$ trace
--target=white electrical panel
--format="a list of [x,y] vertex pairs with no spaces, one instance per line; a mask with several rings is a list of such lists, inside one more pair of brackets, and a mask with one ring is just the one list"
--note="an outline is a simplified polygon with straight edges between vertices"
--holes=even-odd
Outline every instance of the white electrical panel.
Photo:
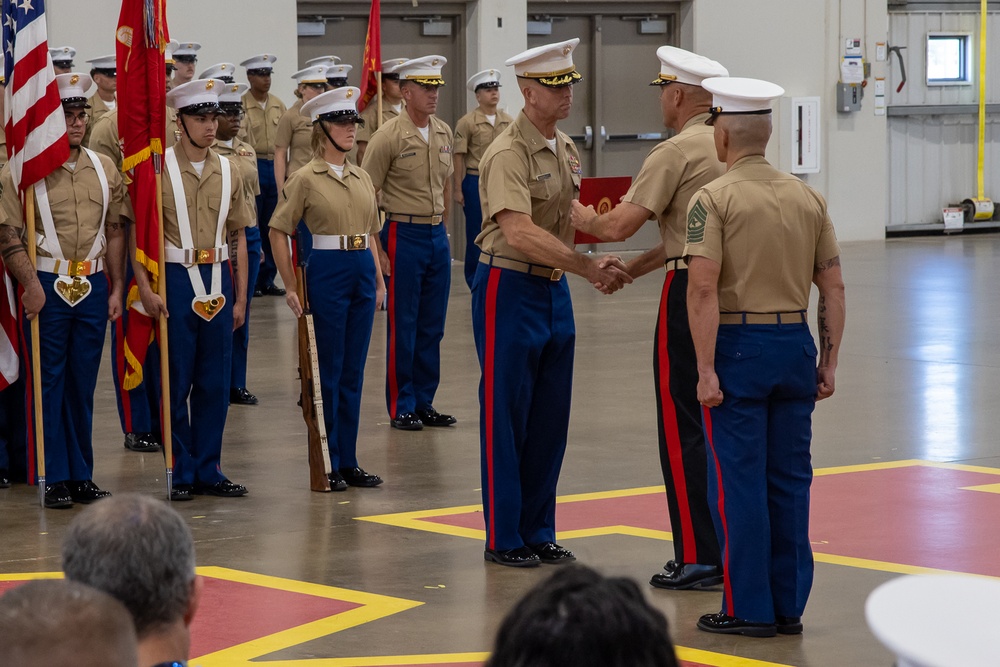
[[820,173],[821,160],[821,116],[820,97],[787,97],[782,99],[782,117],[789,148],[782,163],[787,165],[790,172],[796,174]]

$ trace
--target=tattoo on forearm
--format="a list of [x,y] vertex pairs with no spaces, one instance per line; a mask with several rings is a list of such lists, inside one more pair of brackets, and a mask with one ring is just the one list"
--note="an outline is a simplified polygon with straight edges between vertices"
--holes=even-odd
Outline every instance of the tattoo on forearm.
[[824,271],[841,265],[840,259],[839,255],[829,260],[816,264],[816,271]]
[[18,244],[16,245],[11,245],[4,248],[0,254],[5,262],[7,262],[13,256],[19,253],[26,253],[26,251],[22,245]]
[[833,349],[832,338],[830,334],[830,328],[827,321],[827,308],[825,296],[821,295],[818,301],[818,324],[820,343],[820,349],[824,356]]
[[107,227],[108,231],[112,231],[115,232],[123,230],[127,227],[123,222],[108,222]]

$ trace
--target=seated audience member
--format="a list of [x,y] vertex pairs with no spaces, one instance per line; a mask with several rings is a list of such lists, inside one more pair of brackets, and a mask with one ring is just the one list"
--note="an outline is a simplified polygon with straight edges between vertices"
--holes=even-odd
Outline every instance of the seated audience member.
[[606,577],[585,566],[570,566],[562,569],[530,592],[510,611],[498,630],[494,651],[486,667],[677,667],[678,663],[663,614],[649,604],[634,581],[618,577]]
[[63,580],[35,580],[14,588],[0,597],[0,665],[22,667],[51,667],[55,666],[92,667],[134,667],[137,663],[137,640],[131,619],[123,605],[107,594],[82,584]]
[[64,538],[62,548],[63,569],[68,579],[87,584],[105,592],[122,602],[132,615],[139,641],[139,667],[145,667],[183,663],[188,659],[190,647],[190,626],[196,611],[202,587],[202,579],[195,574],[195,556],[192,535],[180,515],[162,501],[135,494],[121,494],[88,507],[72,521]]

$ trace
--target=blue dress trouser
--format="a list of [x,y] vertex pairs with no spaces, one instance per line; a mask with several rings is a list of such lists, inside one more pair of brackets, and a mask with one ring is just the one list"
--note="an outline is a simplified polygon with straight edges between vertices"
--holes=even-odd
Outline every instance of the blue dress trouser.
[[810,486],[812,478],[810,450],[812,414],[816,397],[816,348],[807,323],[771,325],[720,325],[714,362],[724,398],[720,406],[702,411],[709,453],[709,495],[723,557],[724,573],[723,613],[753,622],[774,623],[776,615],[796,617],[803,613],[813,580],[813,560],[808,531]]
[[247,374],[248,352],[250,333],[250,308],[254,288],[260,268],[259,258],[262,245],[260,231],[257,227],[249,227],[245,229],[248,264],[247,269],[247,291],[245,317],[243,326],[233,332],[232,364],[230,384],[230,389],[247,388]]
[[258,158],[257,162],[259,183],[261,193],[256,196],[257,221],[264,257],[264,264],[260,266],[256,284],[249,284],[247,289],[263,289],[273,286],[277,271],[272,252],[269,235],[269,222],[277,204],[278,193],[274,173],[274,164],[273,160]]
[[381,232],[381,240],[390,260],[392,272],[388,289],[387,363],[386,396],[389,415],[394,419],[400,414],[431,408],[440,378],[440,344],[443,337],[451,281],[450,250],[445,225],[416,224],[387,221]]
[[475,241],[482,229],[482,213],[479,189],[479,176],[475,174],[467,174],[462,181],[462,190],[464,201],[463,207],[466,227],[466,242],[464,272],[466,282],[471,290],[478,265],[481,251]]
[[570,411],[575,339],[575,325],[567,278],[556,281],[480,264],[473,284],[472,303],[474,336],[482,371],[479,393],[481,408],[480,419],[483,505],[488,549],[504,550],[555,541],[556,488],[566,446]]
[[[113,378],[117,406],[123,433],[151,433],[161,436],[160,406],[161,380],[159,346],[154,342],[149,345],[143,365],[143,382],[137,387],[128,391],[123,390],[122,381],[126,365],[124,354],[124,342],[130,310],[125,307],[127,291],[123,298],[123,314],[111,326]],[[126,285],[130,284],[133,274],[130,261],[126,266]]]
[[25,391],[23,378],[20,378],[0,393],[0,469],[11,471],[12,466],[18,467],[18,471],[11,478],[20,478],[24,476],[23,464],[26,456],[25,407],[24,403]]
[[[107,278],[103,272],[88,277],[92,287],[89,295],[72,307],[56,294],[54,284],[58,275],[38,271],[38,277],[46,297],[45,305],[39,315],[40,358],[45,455],[46,483],[51,484],[68,481],[84,481],[93,479],[93,454],[92,441],[94,396],[107,329],[109,287]],[[29,425],[29,448],[35,447],[34,410],[33,398],[26,398],[27,421]],[[24,376],[28,387],[31,382],[31,352],[29,343]],[[24,319],[24,339],[30,342],[30,322]]]
[[309,304],[314,320],[325,424],[332,469],[359,467],[356,452],[365,364],[372,332],[376,298],[375,267],[371,251],[313,250],[307,274]]
[[[166,263],[169,348],[171,421],[174,462],[173,484],[214,484],[225,479],[220,468],[222,438],[229,406],[229,386],[233,336],[233,288],[229,263],[222,264],[222,292],[228,302],[209,323],[193,312],[191,305],[194,294],[187,270],[182,264]],[[206,290],[210,291],[212,265],[199,265],[200,271]]]

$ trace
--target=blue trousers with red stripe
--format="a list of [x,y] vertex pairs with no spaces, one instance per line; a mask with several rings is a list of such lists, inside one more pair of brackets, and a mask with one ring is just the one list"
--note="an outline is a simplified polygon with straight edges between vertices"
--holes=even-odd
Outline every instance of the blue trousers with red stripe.
[[259,260],[262,245],[260,231],[257,227],[247,227],[245,231],[248,262],[247,271],[247,299],[244,324],[240,328],[233,332],[233,347],[230,386],[233,389],[247,388],[247,370],[250,329],[251,302],[257,278],[261,264]]
[[[123,301],[123,315],[116,320],[111,327],[113,378],[117,406],[123,433],[153,433],[161,436],[160,409],[161,377],[159,347],[155,342],[149,346],[143,365],[143,380],[139,387],[129,391],[123,390],[122,381],[125,369],[124,346],[125,334],[130,313]],[[126,284],[130,283],[133,276],[131,263],[127,261]],[[127,292],[123,298],[127,300]]]
[[556,488],[567,442],[575,344],[575,326],[569,288],[565,276],[558,282],[480,263],[473,284],[473,329],[482,372],[480,387],[480,418],[483,504],[488,549],[504,550],[555,541]]
[[[93,452],[92,441],[94,396],[107,328],[109,285],[104,272],[88,277],[92,287],[91,294],[72,307],[56,294],[54,284],[58,275],[38,271],[38,276],[47,301],[39,315],[40,359],[46,479],[47,484],[69,481],[84,481],[93,479]],[[23,318],[26,387],[31,387],[30,323]],[[34,461],[35,434],[33,397],[29,395],[26,399],[27,422],[29,426],[29,455]]]
[[[182,264],[166,263],[169,348],[171,423],[174,461],[174,484],[215,484],[225,478],[220,469],[222,439],[229,406],[229,389],[233,335],[233,288],[229,263],[222,264],[222,292],[228,302],[211,321],[205,321],[193,312],[191,304],[194,294],[187,269]],[[211,290],[211,265],[200,265],[199,269],[207,291]]]
[[772,325],[721,325],[718,332],[715,366],[724,398],[720,406],[702,411],[710,457],[709,494],[716,501],[713,509],[724,560],[724,589],[722,613],[753,622],[773,623],[776,616],[802,616],[813,580],[813,559],[808,533],[811,468],[811,416],[815,405],[817,351],[807,323]]
[[479,189],[479,176],[475,174],[467,174],[464,178],[461,186],[464,202],[463,206],[466,228],[466,246],[464,263],[464,274],[468,287],[472,288],[473,280],[479,265],[480,249],[475,241],[482,228],[482,221],[483,217]]
[[440,344],[443,337],[451,282],[450,249],[445,225],[414,224],[388,221],[379,235],[392,267],[388,288],[387,365],[386,390],[387,409],[391,418],[395,419],[400,414],[431,408],[440,379]]
[[324,416],[332,469],[358,467],[356,455],[364,371],[373,325],[376,298],[375,267],[371,251],[317,250],[313,249],[307,273],[309,304],[314,317]]
[[663,287],[656,325],[653,362],[658,425],[659,453],[673,538],[675,562],[721,566],[721,556],[709,502],[706,446],[702,426],[701,407],[697,399],[697,361],[687,315],[687,269],[668,271]]

